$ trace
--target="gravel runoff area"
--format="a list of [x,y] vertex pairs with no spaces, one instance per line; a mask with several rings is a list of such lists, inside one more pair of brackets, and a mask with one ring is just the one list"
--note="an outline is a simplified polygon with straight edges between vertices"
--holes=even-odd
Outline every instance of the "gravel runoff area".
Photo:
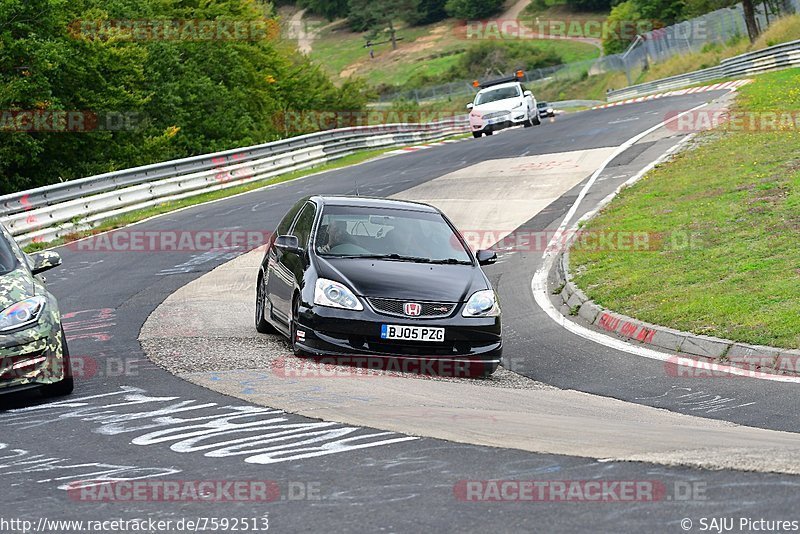
[[141,341],[144,350],[152,361],[176,375],[200,372],[219,372],[239,370],[248,370],[284,372],[288,370],[296,374],[309,372],[321,375],[333,374],[398,376],[407,379],[455,382],[464,382],[474,385],[499,388],[518,389],[553,390],[557,388],[531,379],[501,367],[490,377],[485,379],[445,377],[381,370],[367,369],[344,365],[333,365],[293,356],[287,342],[282,337],[271,335],[260,335],[250,338],[193,337],[169,339],[145,339]]

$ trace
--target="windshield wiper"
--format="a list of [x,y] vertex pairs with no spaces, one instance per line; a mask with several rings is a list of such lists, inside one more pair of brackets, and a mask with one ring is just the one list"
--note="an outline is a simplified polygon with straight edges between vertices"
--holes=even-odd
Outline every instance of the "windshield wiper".
[[460,264],[471,265],[471,261],[461,260],[454,258],[445,258],[447,259],[430,260],[430,263],[437,264]]
[[421,263],[430,263],[431,259],[423,257],[406,256],[394,253],[390,254],[375,254],[353,255],[334,256],[340,258],[376,259],[381,260],[399,261],[403,261]]

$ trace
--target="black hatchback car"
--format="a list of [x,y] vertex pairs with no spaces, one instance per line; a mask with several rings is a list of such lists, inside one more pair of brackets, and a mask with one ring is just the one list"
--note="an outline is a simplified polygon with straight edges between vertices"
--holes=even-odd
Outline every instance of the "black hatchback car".
[[501,361],[502,345],[500,307],[495,293],[480,266],[496,261],[494,251],[479,251],[474,255],[451,221],[437,208],[421,203],[360,197],[314,196],[299,200],[284,217],[269,242],[258,275],[256,298],[256,328],[261,333],[281,333],[289,338],[295,355],[351,357],[348,363],[378,359],[400,362],[399,370],[449,369],[461,376],[490,375]]

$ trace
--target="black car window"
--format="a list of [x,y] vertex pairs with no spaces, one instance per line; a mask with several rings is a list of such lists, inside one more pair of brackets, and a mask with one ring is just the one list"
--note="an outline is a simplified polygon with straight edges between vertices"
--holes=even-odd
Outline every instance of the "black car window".
[[315,244],[316,253],[325,256],[357,256],[394,255],[436,261],[450,260],[467,263],[471,262],[470,257],[453,229],[439,213],[402,209],[353,206],[324,206]]
[[309,202],[305,204],[292,229],[291,234],[297,237],[301,247],[305,248],[308,244],[312,229],[316,210],[314,204]]
[[16,256],[14,254],[5,234],[0,231],[0,275],[10,272],[16,268],[17,264]]
[[520,95],[519,87],[515,85],[515,86],[504,87],[484,92],[479,95],[476,104],[479,105],[494,102],[505,99],[517,97]]
[[294,221],[297,214],[300,210],[305,204],[304,200],[296,203],[288,212],[280,222],[276,231],[276,235],[285,235],[289,234],[291,226]]

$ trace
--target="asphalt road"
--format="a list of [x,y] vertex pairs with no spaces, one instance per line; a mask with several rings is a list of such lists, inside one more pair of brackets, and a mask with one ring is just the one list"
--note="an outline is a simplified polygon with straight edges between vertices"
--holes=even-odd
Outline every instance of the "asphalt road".
[[[457,444],[356,428],[328,427],[373,446],[346,450],[354,440],[305,458],[302,442],[278,455],[267,452],[266,440],[231,423],[232,412],[276,440],[270,417],[308,433],[316,421],[293,415],[252,412],[248,404],[185,382],[147,362],[136,337],[147,316],[173,291],[233,257],[222,253],[168,252],[93,252],[63,247],[64,266],[47,276],[65,314],[72,353],[97,366],[95,375],[78,381],[74,395],[58,403],[45,403],[30,393],[3,398],[5,411],[0,416],[0,473],[6,489],[0,505],[0,531],[21,531],[3,527],[2,519],[126,519],[152,517],[157,519],[254,517],[268,514],[272,531],[485,531],[549,531],[682,532],[680,521],[713,516],[792,519],[799,479],[781,475],[659,467],[642,463],[618,463]],[[701,416],[772,429],[796,431],[798,418],[792,385],[746,379],[676,379],[664,372],[663,364],[620,353],[582,339],[570,337],[536,308],[528,287],[542,252],[512,253],[487,271],[503,298],[507,367],[549,384]],[[688,109],[722,92],[675,97],[560,117],[555,123],[379,160],[286,183],[265,190],[185,210],[138,224],[136,229],[158,231],[248,230],[272,232],[287,206],[305,193],[353,193],[357,184],[361,195],[389,196],[452,171],[488,159],[615,146],[660,121],[670,112]],[[66,483],[105,477],[169,480],[273,480],[280,486],[283,498],[271,503],[235,502],[174,503],[145,500],[99,503],[63,489]],[[654,480],[666,487],[666,495],[654,502],[466,502],[458,498],[458,481],[487,479]],[[523,226],[535,230],[555,228],[575,198],[579,185]],[[583,203],[585,211],[619,184],[618,168],[636,159],[622,155]],[[318,498],[289,499],[291,487],[318,494]],[[696,491],[684,500],[680,489],[694,484]],[[245,438],[262,445],[243,452]],[[50,525],[48,532],[79,531]]]

